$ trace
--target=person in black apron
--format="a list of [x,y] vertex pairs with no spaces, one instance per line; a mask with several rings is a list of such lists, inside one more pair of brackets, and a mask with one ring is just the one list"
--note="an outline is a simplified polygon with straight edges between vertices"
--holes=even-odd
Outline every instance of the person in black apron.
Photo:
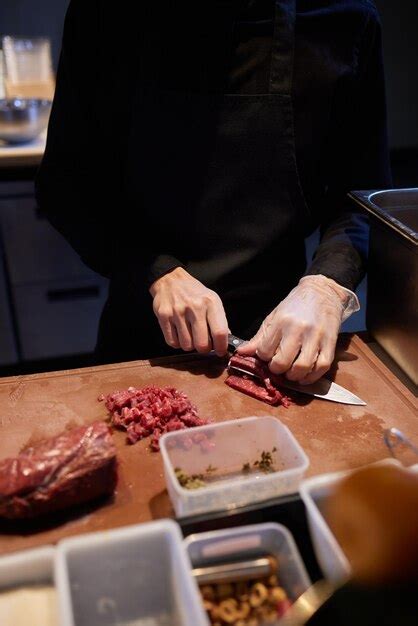
[[[88,10],[75,1],[70,4],[45,157],[37,181],[38,199],[46,214],[90,266],[111,278],[108,298],[101,318],[97,349],[98,361],[108,362],[160,356],[176,349],[225,352],[228,329],[247,339],[255,337],[243,351],[271,361],[271,369],[307,383],[322,375],[331,364],[343,311],[353,309],[353,290],[363,274],[368,231],[366,220],[345,205],[344,195],[352,187],[384,187],[390,183],[385,135],[384,98],[376,115],[376,98],[383,94],[377,17],[371,3],[357,1],[316,3],[291,0],[214,0],[208,3],[176,3],[167,1],[143,6],[139,26],[130,21],[127,3],[123,19],[99,5]],[[343,158],[340,170],[333,165],[335,140],[344,138],[342,112],[346,97],[354,97],[369,73],[375,74],[372,87],[380,87],[359,118],[369,123],[369,106],[380,124],[370,129],[373,163],[360,172]],[[99,144],[87,143],[87,152],[92,153],[90,174],[75,162],[69,129],[71,113]],[[125,95],[123,105],[108,102],[98,59],[116,74]],[[304,238],[321,224],[324,236],[313,263],[306,272]],[[75,182],[79,194],[69,191],[74,204],[57,199],[57,177],[67,189]],[[113,60],[97,51],[112,31],[118,44],[113,50]],[[83,89],[89,92],[96,107],[81,104]],[[102,135],[107,130],[109,149],[105,159]],[[93,190],[89,176],[107,191]],[[76,208],[83,193],[86,212]]]

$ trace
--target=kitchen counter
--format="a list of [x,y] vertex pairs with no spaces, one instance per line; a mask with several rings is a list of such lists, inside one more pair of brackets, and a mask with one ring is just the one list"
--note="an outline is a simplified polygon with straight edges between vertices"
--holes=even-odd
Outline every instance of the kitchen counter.
[[[367,406],[349,406],[298,396],[290,408],[272,407],[232,390],[225,385],[224,363],[215,357],[204,357],[189,355],[145,361],[141,361],[27,376],[0,379],[0,458],[16,455],[27,444],[45,437],[54,436],[68,426],[105,419],[107,414],[104,404],[97,401],[98,396],[133,385],[139,387],[154,384],[161,386],[172,385],[186,392],[198,409],[200,416],[218,421],[245,416],[274,415],[290,428],[310,458],[309,475],[358,467],[388,457],[388,452],[383,441],[383,429],[393,426],[399,428],[414,441],[418,442],[418,412],[417,399],[385,366],[358,336],[344,337],[338,350],[336,364],[332,373],[336,382],[348,388],[367,402]],[[62,518],[53,517],[46,526],[0,524],[0,554],[54,542],[66,536],[125,525],[174,515],[165,488],[161,455],[149,451],[147,439],[133,446],[127,445],[124,432],[114,432],[120,463],[120,477],[115,499],[100,505],[91,506]]]
[[40,163],[45,149],[46,141],[46,131],[44,131],[38,138],[31,142],[17,145],[10,145],[0,140],[0,169],[7,168],[30,167],[37,167]]

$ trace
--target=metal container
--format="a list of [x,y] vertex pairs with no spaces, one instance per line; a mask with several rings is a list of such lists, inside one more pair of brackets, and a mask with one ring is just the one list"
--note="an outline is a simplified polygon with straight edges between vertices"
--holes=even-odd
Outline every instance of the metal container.
[[51,107],[51,100],[29,99],[13,98],[15,99],[0,99],[0,140],[13,144],[28,142],[36,138],[47,126]]
[[376,340],[413,381],[418,386],[418,189],[399,189],[383,191],[354,191],[349,195],[353,200],[367,210],[370,216],[370,238],[367,305],[367,328]]

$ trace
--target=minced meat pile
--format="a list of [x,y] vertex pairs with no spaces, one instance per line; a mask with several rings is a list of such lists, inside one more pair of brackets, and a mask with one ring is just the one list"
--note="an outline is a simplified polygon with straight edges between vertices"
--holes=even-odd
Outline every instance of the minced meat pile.
[[104,401],[107,408],[111,415],[111,423],[114,427],[127,430],[128,442],[133,444],[142,439],[151,436],[150,448],[155,451],[159,451],[159,439],[163,433],[190,428],[207,424],[207,420],[198,417],[197,410],[191,403],[186,394],[172,387],[159,388],[153,385],[142,389],[130,387],[126,390],[118,391],[108,395],[99,397],[99,401]]

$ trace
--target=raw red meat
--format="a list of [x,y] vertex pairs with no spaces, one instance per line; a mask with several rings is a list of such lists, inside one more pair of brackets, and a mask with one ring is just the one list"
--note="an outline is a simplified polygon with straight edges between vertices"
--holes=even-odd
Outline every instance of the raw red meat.
[[109,428],[102,422],[96,422],[88,426],[82,426],[63,433],[56,437],[27,448],[15,458],[6,459],[0,462],[0,517],[11,519],[30,518],[75,506],[103,496],[112,494],[117,483],[117,470],[116,451]]
[[128,434],[128,441],[133,444],[146,437],[151,436],[151,449],[159,451],[159,439],[163,433],[204,425],[207,421],[198,417],[196,408],[190,402],[186,394],[171,387],[161,388],[152,386],[141,389],[130,387],[126,390],[118,391],[107,396],[101,396],[98,400],[104,400],[107,408],[111,414],[111,422],[113,426],[126,430]]
[[290,405],[290,400],[278,390],[276,385],[280,385],[280,376],[277,376],[270,372],[267,363],[262,361],[257,357],[234,355],[230,358],[229,367],[234,368],[238,368],[249,374],[253,374],[258,378],[230,369],[231,373],[225,381],[227,385],[252,397],[273,405],[281,404],[286,407]]

